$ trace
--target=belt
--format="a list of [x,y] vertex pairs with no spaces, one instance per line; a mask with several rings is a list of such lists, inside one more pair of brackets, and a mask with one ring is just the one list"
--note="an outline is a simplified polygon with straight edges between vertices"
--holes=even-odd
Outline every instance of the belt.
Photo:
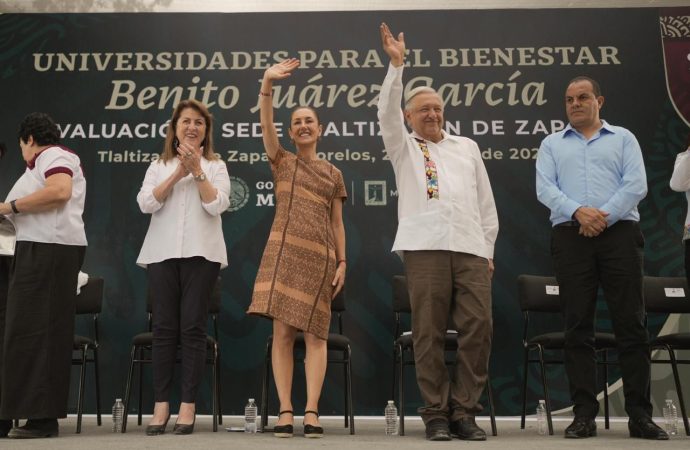
[[580,223],[579,222],[575,220],[570,220],[572,221],[565,221],[554,226],[559,227],[579,227],[580,225]]

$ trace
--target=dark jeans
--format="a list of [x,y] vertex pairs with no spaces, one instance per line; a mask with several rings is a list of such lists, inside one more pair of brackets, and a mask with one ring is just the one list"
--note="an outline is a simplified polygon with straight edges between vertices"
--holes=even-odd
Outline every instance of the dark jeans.
[[600,406],[596,398],[597,388],[597,370],[594,343],[594,327],[598,286],[602,287],[611,318],[618,345],[619,361],[624,384],[625,410],[631,418],[651,416],[652,406],[649,400],[650,378],[650,354],[647,331],[644,324],[643,277],[643,254],[644,240],[638,223],[631,221],[619,221],[596,237],[590,238],[578,234],[578,226],[557,226],[553,228],[552,251],[565,321],[565,367],[569,380],[575,416],[596,417]]
[[220,270],[220,263],[211,262],[202,257],[171,259],[148,265],[147,270],[152,302],[153,326],[153,351],[152,355],[154,396],[156,402],[168,402],[175,364],[177,357],[178,343],[181,347],[181,402],[194,403],[203,374],[206,355],[206,327],[209,301]]

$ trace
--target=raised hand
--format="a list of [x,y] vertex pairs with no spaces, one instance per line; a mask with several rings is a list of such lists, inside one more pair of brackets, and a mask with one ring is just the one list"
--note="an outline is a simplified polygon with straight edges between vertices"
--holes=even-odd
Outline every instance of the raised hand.
[[397,67],[403,64],[404,60],[406,46],[405,48],[404,34],[401,31],[398,35],[397,39],[394,37],[387,24],[383,23],[380,26],[380,31],[383,48],[390,58],[393,65]]
[[264,79],[273,80],[280,80],[289,77],[294,69],[300,66],[300,61],[295,58],[289,58],[279,63],[275,64],[267,69],[264,74]]

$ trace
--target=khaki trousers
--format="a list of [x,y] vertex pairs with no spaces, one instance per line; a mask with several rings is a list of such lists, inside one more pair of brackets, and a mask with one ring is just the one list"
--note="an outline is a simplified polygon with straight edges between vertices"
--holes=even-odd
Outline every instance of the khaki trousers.
[[[404,263],[411,303],[412,317],[412,333],[417,381],[424,403],[419,412],[425,423],[438,417],[453,421],[473,415],[483,410],[478,401],[487,381],[492,335],[491,282],[487,259],[466,253],[433,250],[429,251],[404,251]],[[444,342],[447,328],[458,330],[456,358],[452,380],[445,363]]]

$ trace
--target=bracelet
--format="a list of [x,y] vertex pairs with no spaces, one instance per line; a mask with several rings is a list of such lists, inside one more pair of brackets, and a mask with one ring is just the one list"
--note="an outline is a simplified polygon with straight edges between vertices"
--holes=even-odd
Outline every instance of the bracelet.
[[339,259],[341,260],[337,260],[337,265],[340,265],[340,263],[346,263],[346,260],[344,259]]
[[259,92],[259,96],[270,97],[272,96],[272,93],[271,92],[267,93],[265,93],[261,91]]
[[12,210],[14,214],[18,214],[21,212],[17,209],[16,204],[16,200],[12,200],[9,202]]

